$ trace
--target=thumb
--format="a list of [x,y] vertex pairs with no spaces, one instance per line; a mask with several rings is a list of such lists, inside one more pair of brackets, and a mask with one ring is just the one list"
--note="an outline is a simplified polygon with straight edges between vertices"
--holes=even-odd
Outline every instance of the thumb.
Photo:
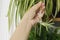
[[36,11],[42,6],[42,2],[40,2],[31,7],[28,11],[29,14],[28,14],[30,18],[32,18],[36,15]]
[[37,10],[42,6],[42,2],[40,2],[31,7],[30,11],[32,12]]

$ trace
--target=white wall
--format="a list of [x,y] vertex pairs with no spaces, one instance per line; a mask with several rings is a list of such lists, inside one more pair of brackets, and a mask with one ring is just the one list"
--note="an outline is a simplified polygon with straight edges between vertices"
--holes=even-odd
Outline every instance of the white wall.
[[[15,29],[16,29],[15,24],[14,22],[16,21],[14,19],[13,22],[11,29],[10,27],[10,31],[9,32],[8,25],[8,19],[7,14],[10,1],[11,0],[0,0],[0,40],[9,40]],[[21,18],[18,18],[18,23],[20,20],[19,19]]]
[[9,2],[9,0],[0,0],[0,40],[9,40],[9,36],[8,29],[8,22],[7,13]]

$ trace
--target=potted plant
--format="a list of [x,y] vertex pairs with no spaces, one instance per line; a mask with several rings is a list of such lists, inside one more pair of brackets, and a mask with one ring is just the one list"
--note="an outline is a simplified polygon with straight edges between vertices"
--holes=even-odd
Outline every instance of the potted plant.
[[[46,8],[44,9],[46,9],[45,14],[41,21],[35,25],[33,25],[38,27],[33,27],[30,33],[30,35],[28,39],[29,40],[60,40],[60,33],[58,32],[60,29],[60,27],[55,27],[56,23],[55,25],[55,20],[56,16],[60,10],[60,6],[59,3],[60,5],[60,0],[10,0],[10,3],[8,12],[8,16],[9,26],[9,30],[13,22],[11,21],[15,20],[15,24],[17,24],[14,26],[17,26],[19,18],[22,19],[23,16],[25,12],[35,4],[41,1],[45,3]],[[13,19],[14,18],[16,19]]]

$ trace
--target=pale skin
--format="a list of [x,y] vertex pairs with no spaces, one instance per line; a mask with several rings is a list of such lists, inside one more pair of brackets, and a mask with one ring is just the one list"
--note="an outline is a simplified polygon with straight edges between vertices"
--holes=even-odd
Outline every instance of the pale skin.
[[[26,12],[21,21],[18,25],[18,26],[15,31],[10,40],[27,40],[29,35],[29,33],[33,25],[39,22],[39,20],[43,17],[45,10],[45,4],[42,2],[40,2],[38,3],[33,6]],[[39,8],[40,8],[40,9],[39,10]]]

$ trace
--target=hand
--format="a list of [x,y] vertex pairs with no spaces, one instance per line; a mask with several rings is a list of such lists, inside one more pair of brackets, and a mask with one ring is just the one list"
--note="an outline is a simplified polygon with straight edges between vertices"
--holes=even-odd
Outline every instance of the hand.
[[43,17],[45,8],[45,4],[41,2],[38,3],[29,9],[25,14],[22,19],[20,23],[16,29],[16,30],[13,35],[12,34],[11,40],[27,40],[28,38],[29,33],[33,25],[36,23]]
[[30,26],[32,26],[36,23],[40,21],[39,20],[43,17],[45,10],[45,4],[42,2],[40,2],[38,3],[32,7],[26,12],[21,21],[22,21],[22,23],[26,22],[24,23]]

